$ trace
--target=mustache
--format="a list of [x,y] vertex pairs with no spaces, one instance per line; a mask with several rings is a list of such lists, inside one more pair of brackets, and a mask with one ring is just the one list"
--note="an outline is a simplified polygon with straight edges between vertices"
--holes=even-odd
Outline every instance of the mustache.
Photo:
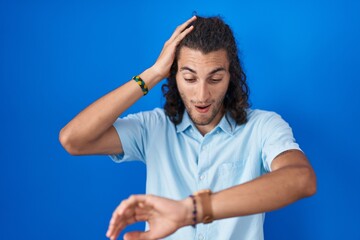
[[201,105],[199,104],[205,105],[215,103],[215,100],[207,101],[202,101],[190,100],[190,103],[195,104]]

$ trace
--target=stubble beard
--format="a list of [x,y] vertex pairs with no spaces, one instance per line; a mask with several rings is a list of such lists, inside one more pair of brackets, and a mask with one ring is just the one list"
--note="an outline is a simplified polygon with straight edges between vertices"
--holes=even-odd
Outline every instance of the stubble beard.
[[210,124],[216,117],[219,113],[221,111],[223,111],[223,98],[217,101],[207,102],[202,102],[200,103],[211,104],[211,113],[209,117],[205,118],[196,118],[196,110],[194,105],[201,102],[197,102],[186,99],[184,95],[180,93],[181,98],[185,106],[185,110],[186,110],[190,118],[194,124],[200,126],[204,126]]

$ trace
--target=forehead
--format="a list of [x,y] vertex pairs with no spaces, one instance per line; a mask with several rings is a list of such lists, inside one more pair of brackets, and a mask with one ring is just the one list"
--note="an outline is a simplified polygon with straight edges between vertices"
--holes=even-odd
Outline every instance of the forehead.
[[221,67],[229,70],[229,61],[227,56],[227,52],[223,49],[211,52],[205,54],[198,50],[193,49],[186,47],[182,47],[179,52],[178,61],[178,69],[185,67],[189,67],[195,70],[203,69],[204,70],[212,70],[213,68],[217,68]]

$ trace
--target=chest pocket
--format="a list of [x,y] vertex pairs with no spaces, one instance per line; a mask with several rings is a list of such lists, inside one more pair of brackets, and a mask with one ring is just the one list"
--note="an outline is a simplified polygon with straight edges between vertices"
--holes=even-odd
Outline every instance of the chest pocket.
[[226,162],[219,165],[215,173],[214,178],[215,182],[214,183],[214,189],[215,191],[219,191],[239,184],[245,182],[246,178],[245,166],[244,161],[236,161],[234,162]]

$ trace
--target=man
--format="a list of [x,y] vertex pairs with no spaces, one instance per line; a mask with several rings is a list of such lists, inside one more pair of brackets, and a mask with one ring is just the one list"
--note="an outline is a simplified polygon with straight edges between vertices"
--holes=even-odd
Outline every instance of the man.
[[[142,160],[147,166],[146,195],[135,195],[122,202],[113,214],[107,234],[110,239],[116,239],[122,230],[128,225],[138,221],[146,221],[148,231],[127,233],[124,239],[156,239],[168,237],[167,239],[239,239],[246,240],[263,239],[264,212],[280,208],[304,197],[313,195],[316,190],[316,179],[315,174],[307,159],[295,141],[290,127],[280,116],[272,112],[249,109],[246,79],[238,58],[236,43],[231,30],[219,17],[210,18],[192,17],[176,29],[170,39],[166,42],[160,55],[154,65],[122,86],[94,102],[71,121],[60,133],[60,140],[67,151],[74,155],[87,154],[109,154],[116,161]],[[118,120],[118,117],[150,89],[167,76],[169,81],[163,88],[166,101],[164,108],[131,115]]]

